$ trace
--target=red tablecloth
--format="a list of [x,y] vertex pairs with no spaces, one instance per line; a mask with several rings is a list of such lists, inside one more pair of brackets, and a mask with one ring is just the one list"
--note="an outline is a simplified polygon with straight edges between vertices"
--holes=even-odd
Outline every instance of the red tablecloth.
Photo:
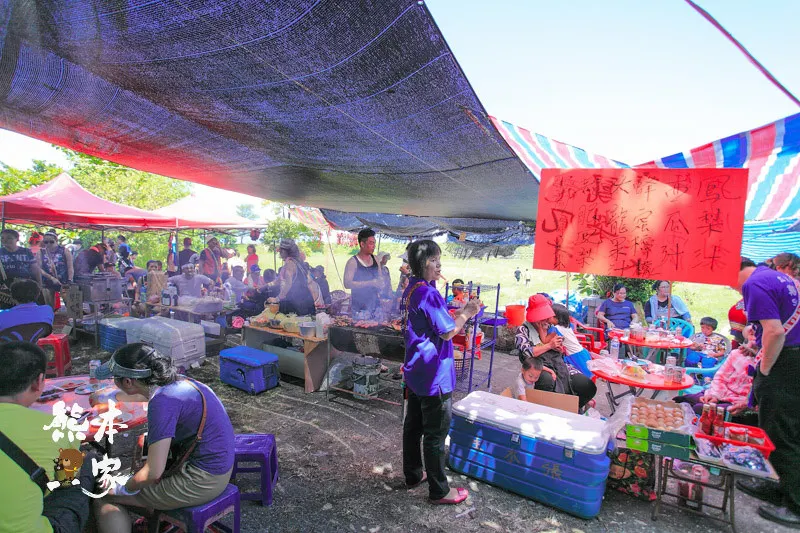
[[[98,413],[96,409],[92,409],[89,402],[89,395],[77,394],[74,389],[65,392],[60,397],[44,402],[36,402],[30,407],[36,410],[52,414],[54,404],[59,401],[64,401],[68,412],[75,403],[85,410],[92,410],[89,420],[96,418]],[[130,403],[115,403],[116,408],[124,413],[128,413],[134,417],[124,423],[129,427],[117,430],[123,433],[147,422],[147,402],[132,402]],[[45,389],[71,384],[88,385],[90,381],[89,375],[74,375],[63,377],[46,379]],[[93,439],[100,426],[90,424],[85,441]],[[112,380],[91,380],[92,383],[103,384],[105,389],[116,389]],[[115,426],[120,423],[119,418],[115,418]]]
[[686,389],[692,387],[695,383],[692,375],[688,374],[684,376],[682,383],[664,382],[664,376],[659,374],[646,374],[645,379],[637,379],[621,375],[613,376],[601,370],[592,370],[595,376],[606,381],[636,388],[658,390],[674,390],[674,391]]

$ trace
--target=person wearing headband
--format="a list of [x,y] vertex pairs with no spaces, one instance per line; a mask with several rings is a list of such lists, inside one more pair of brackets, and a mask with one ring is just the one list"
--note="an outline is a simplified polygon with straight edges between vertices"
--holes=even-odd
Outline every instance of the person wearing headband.
[[[131,531],[132,523],[126,507],[169,510],[205,504],[221,494],[229,482],[234,460],[234,431],[230,420],[219,398],[204,384],[178,376],[171,358],[144,344],[136,343],[123,346],[114,353],[109,361],[97,369],[97,379],[114,378],[115,385],[125,394],[141,394],[148,398],[148,450],[146,464],[128,479],[123,488],[116,488],[113,494],[96,501],[95,508],[99,532],[104,533],[126,533]],[[168,469],[167,462],[171,447],[174,457],[183,457],[186,449],[191,450],[186,461]],[[202,426],[201,439],[197,437]]]
[[179,296],[200,298],[202,294],[203,285],[209,288],[213,286],[214,282],[212,279],[202,274],[196,274],[194,265],[190,263],[181,266],[182,275],[169,278],[169,284],[173,285],[177,287]]

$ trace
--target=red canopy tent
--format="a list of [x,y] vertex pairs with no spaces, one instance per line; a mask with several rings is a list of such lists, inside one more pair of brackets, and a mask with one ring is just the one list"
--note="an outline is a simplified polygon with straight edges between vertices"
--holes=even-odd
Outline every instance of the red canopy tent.
[[97,197],[85,189],[66,173],[61,173],[49,182],[27,190],[0,198],[0,217],[5,222],[21,224],[33,224],[60,227],[87,227],[101,229],[116,227],[139,229],[173,230],[180,228],[220,228],[243,227],[240,220],[230,221],[199,220],[179,218],[123,205]]

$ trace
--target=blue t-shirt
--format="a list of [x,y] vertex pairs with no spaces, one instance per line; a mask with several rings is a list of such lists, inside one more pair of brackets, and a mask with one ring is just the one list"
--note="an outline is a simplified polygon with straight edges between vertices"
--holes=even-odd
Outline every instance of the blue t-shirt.
[[52,326],[54,318],[54,313],[51,307],[46,305],[39,305],[34,302],[17,305],[8,310],[0,310],[0,331],[20,325],[35,323],[46,323]]
[[125,242],[122,243],[117,246],[117,252],[120,257],[124,259],[128,258],[131,252],[131,249],[129,245]]
[[31,271],[32,266],[35,262],[35,258],[30,249],[23,247],[18,247],[16,251],[10,252],[3,247],[0,247],[0,262],[2,262],[6,275],[10,281],[16,279],[32,279],[33,275]]
[[605,313],[605,317],[613,322],[616,328],[624,329],[630,326],[632,319],[632,315],[636,313],[633,303],[627,300],[623,300],[622,302],[617,302],[612,299],[606,299],[597,311]]
[[408,306],[408,323],[405,334],[406,353],[403,370],[406,384],[413,393],[419,396],[432,396],[451,393],[455,387],[455,372],[452,340],[443,340],[440,336],[455,329],[455,322],[449,314],[446,303],[433,282],[429,284],[420,278],[411,277],[403,296],[404,303],[409,293],[413,290]]
[[[196,389],[185,380],[179,380],[171,384],[159,388],[148,404],[148,441],[150,445],[166,438],[173,438],[173,442],[182,440],[197,433],[202,415],[202,401]],[[224,474],[232,469],[234,458],[234,431],[228,415],[222,403],[212,390],[202,383],[195,382],[205,395],[207,411],[206,423],[202,437],[188,459],[188,463],[213,475]]]
[[[787,275],[773,270],[766,266],[758,266],[741,288],[748,320],[754,324],[757,344],[762,346],[762,337],[763,329],[758,321],[768,319],[778,319],[783,324],[793,315],[798,304],[798,290],[793,280]],[[800,346],[800,323],[787,334],[784,344],[785,347]]]

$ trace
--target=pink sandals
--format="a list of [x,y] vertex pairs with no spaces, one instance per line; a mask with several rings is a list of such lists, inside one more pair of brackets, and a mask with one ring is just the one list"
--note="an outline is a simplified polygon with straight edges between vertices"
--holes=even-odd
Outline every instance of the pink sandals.
[[457,496],[452,498],[447,497],[436,500],[430,500],[431,504],[442,505],[453,504],[457,504],[461,503],[467,499],[469,495],[469,493],[466,489],[462,488],[457,488]]

